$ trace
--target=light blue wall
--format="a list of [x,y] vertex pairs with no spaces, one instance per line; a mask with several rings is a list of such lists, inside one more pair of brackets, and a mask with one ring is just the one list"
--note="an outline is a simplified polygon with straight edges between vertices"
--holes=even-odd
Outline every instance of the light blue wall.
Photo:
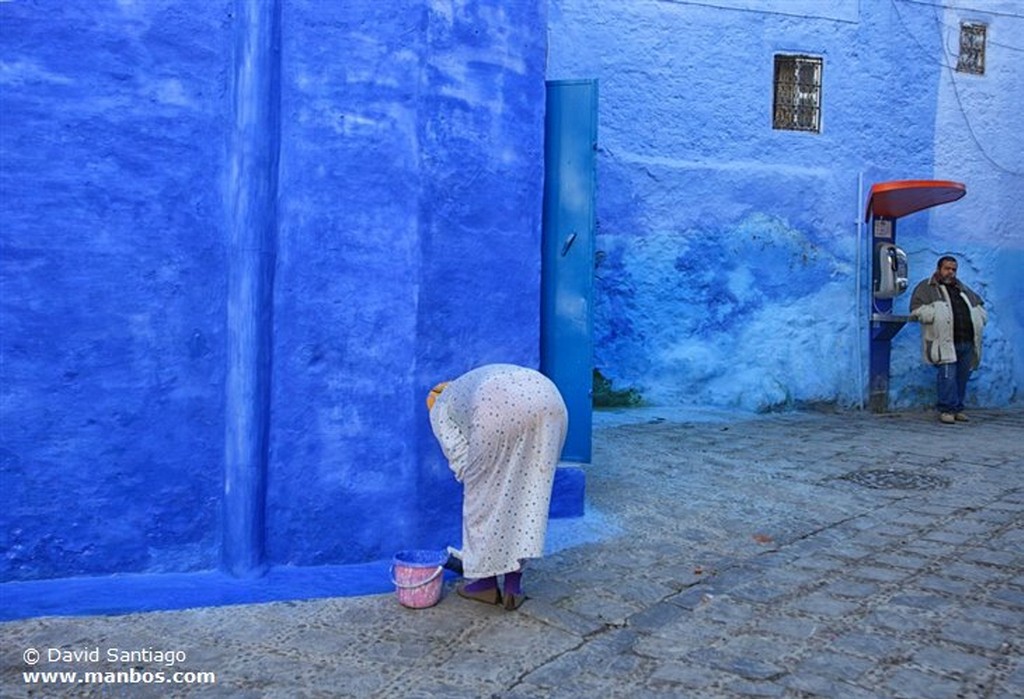
[[[1024,83],[1020,58],[1024,33],[1024,6],[1012,0],[957,0],[941,11],[926,12],[908,39],[937,63],[938,104],[934,142],[935,174],[966,182],[969,194],[954,205],[940,207],[923,216],[928,226],[926,235],[901,237],[917,279],[926,276],[939,256],[951,252],[960,258],[960,276],[985,296],[990,314],[982,364],[973,381],[979,404],[997,406],[1024,401],[1024,261],[1024,163],[1024,133],[1019,127],[1019,115],[1024,109]],[[913,406],[932,399],[933,372],[919,363],[919,333],[914,329],[896,345],[894,373],[900,381],[895,390],[898,405]],[[987,26],[986,70],[983,76],[956,72],[960,21],[984,22]],[[900,3],[901,17],[912,16]]]
[[[933,214],[918,214],[899,221],[899,241],[909,248],[914,281],[932,272],[935,251],[951,249],[965,254],[964,279],[990,292],[993,320],[986,346],[986,366],[974,382],[974,396],[980,404],[999,406],[1020,398],[1021,362],[1004,338],[1021,338],[1020,312],[1007,303],[1020,288],[1017,273],[1022,234],[1012,222],[1020,220],[1020,138],[1013,126],[1024,88],[1013,39],[1021,21],[1005,14],[978,12],[983,2],[959,13],[901,0],[730,2],[554,0],[549,5],[549,78],[597,78],[601,83],[596,309],[596,365],[617,389],[635,388],[651,404],[688,404],[762,410],[821,404],[859,406],[866,386],[866,261],[859,253],[867,191],[874,182],[896,179],[951,179],[966,182],[968,198]],[[823,58],[823,127],[820,135],[771,129],[773,56],[778,53],[810,54]],[[956,46],[959,17],[991,22],[990,69],[984,87],[950,100],[949,81],[969,82],[946,67],[952,59],[942,47]],[[917,327],[906,328],[894,347],[892,407],[913,408],[931,404],[934,375],[919,363]],[[955,120],[962,111],[985,114],[971,120],[992,153],[1005,153],[1003,171],[978,154],[973,140]]]
[[[2,313],[0,434],[3,552],[0,582],[118,574],[186,573],[218,569],[235,520],[257,568],[334,565],[389,559],[399,549],[459,543],[460,493],[430,432],[423,399],[430,386],[488,361],[538,365],[545,12],[540,0],[395,3],[233,0],[211,2],[85,0],[60,3],[0,2]],[[248,500],[267,503],[257,518],[233,505]]]

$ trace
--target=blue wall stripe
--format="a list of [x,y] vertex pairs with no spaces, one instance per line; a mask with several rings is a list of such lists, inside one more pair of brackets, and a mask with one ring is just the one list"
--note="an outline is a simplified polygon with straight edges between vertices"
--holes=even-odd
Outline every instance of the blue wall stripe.
[[276,256],[277,183],[280,140],[280,1],[238,0],[237,7],[234,97],[234,130],[229,153],[228,184],[228,226],[230,241],[227,323],[228,363],[226,390],[226,426],[222,564],[227,571],[237,576],[259,575],[265,571],[265,511],[273,310],[272,305],[273,281]]

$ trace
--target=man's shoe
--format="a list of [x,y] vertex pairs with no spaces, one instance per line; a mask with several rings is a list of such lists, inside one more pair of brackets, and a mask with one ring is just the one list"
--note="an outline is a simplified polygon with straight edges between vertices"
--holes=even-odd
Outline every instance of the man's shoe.
[[970,420],[969,416],[963,412],[957,412],[954,417],[955,421],[962,422],[969,422]]
[[953,413],[941,413],[939,417],[940,422],[947,424],[953,424],[957,421]]

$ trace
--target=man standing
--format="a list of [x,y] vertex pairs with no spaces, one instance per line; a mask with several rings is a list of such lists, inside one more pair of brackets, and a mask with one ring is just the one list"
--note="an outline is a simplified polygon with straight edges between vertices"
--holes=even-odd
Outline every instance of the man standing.
[[988,317],[981,297],[957,279],[957,260],[951,256],[943,256],[938,260],[936,272],[929,278],[920,282],[913,291],[910,303],[911,315],[921,323],[924,361],[937,367],[937,404],[940,422],[947,424],[969,421],[964,411],[964,401],[967,383],[971,373],[978,365],[981,357],[982,332]]

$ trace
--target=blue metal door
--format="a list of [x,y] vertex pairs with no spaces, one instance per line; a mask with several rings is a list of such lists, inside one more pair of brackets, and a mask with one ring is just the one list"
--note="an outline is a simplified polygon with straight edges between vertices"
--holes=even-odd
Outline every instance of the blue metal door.
[[596,220],[595,201],[595,154],[597,134],[597,80],[567,80],[547,82],[543,230],[541,330],[541,370],[559,387],[568,408],[569,426],[562,460],[586,463],[591,459],[593,356],[592,323],[592,299]]

